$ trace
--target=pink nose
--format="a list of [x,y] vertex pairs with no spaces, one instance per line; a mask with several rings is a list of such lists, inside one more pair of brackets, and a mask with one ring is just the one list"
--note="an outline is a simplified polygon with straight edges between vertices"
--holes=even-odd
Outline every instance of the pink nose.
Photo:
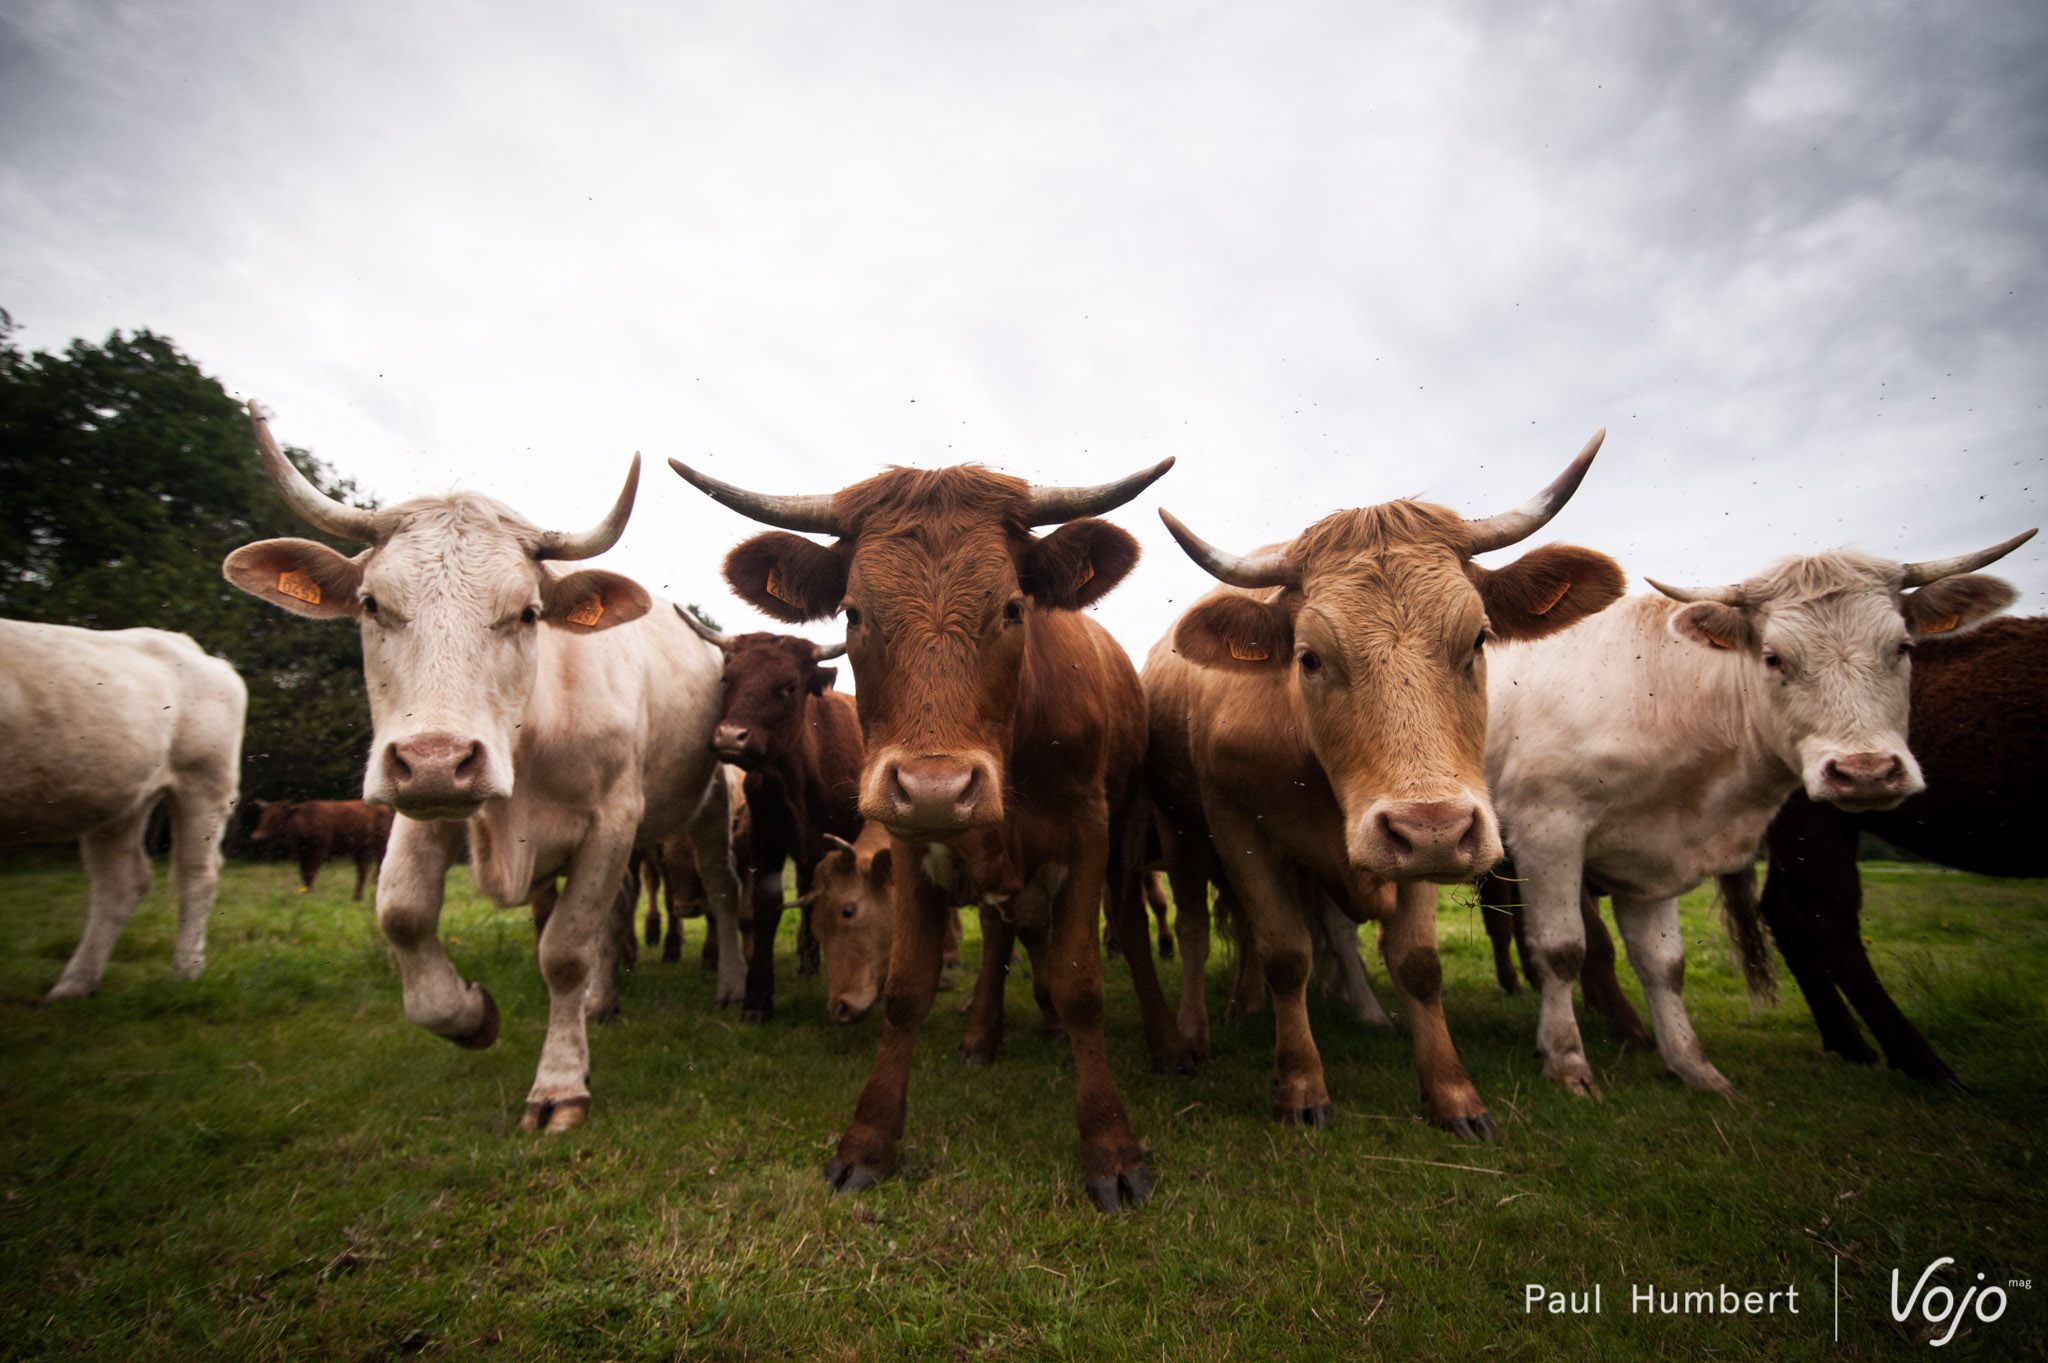
[[1485,839],[1477,805],[1469,800],[1383,804],[1371,813],[1365,846],[1376,873],[1393,880],[1444,875],[1465,876],[1480,871]]
[[1822,794],[1827,798],[1852,800],[1889,797],[1903,794],[1907,784],[1907,769],[1895,753],[1868,752],[1833,757],[1824,763],[1821,772]]
[[737,752],[745,746],[750,733],[748,727],[721,724],[716,729],[712,747],[722,752]]
[[847,997],[843,996],[833,1000],[830,1007],[830,1015],[835,1022],[846,1024],[856,1022],[865,1016],[873,1002],[857,1005]]
[[983,781],[979,766],[947,757],[922,757],[892,767],[884,786],[892,817],[889,821],[900,826],[934,830],[963,829],[974,824],[978,798]]
[[384,773],[394,801],[399,807],[478,803],[486,797],[487,760],[482,741],[448,734],[424,734],[387,746],[383,758]]

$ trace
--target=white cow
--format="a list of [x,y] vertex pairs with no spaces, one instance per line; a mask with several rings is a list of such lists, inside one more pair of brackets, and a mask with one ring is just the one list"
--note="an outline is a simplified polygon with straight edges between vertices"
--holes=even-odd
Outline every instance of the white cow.
[[173,841],[172,864],[181,909],[172,970],[186,980],[203,972],[206,925],[217,890],[222,835],[236,800],[247,689],[229,663],[207,655],[187,636],[148,628],[107,632],[0,619],[0,844],[78,841],[90,882],[88,920],[78,947],[46,999],[86,997],[97,989],[111,951],[152,881],[152,866],[142,843],[149,815],[160,800],[168,799]]
[[2015,592],[2000,579],[1969,574],[2024,543],[2032,530],[1990,550],[1936,563],[1902,564],[1847,551],[1789,559],[1738,586],[1695,593],[1651,583],[1664,595],[1632,597],[1549,639],[1495,648],[1489,684],[1488,780],[1525,900],[1527,943],[1543,981],[1538,1040],[1547,1075],[1582,1096],[1598,1094],[1572,1010],[1572,990],[1586,954],[1579,886],[1609,895],[1667,1067],[1691,1087],[1731,1093],[1731,1085],[1704,1056],[1681,1001],[1684,960],[1677,899],[1708,876],[1749,868],[1771,817],[1794,789],[1849,809],[1889,808],[1924,786],[1906,742],[1910,656],[1914,637],[1969,627],[2010,604]]
[[252,402],[251,414],[265,471],[295,511],[315,528],[371,546],[352,559],[310,541],[287,539],[251,543],[228,556],[223,571],[238,587],[303,616],[359,621],[374,733],[363,798],[398,810],[378,884],[378,921],[398,961],[408,1019],[469,1049],[490,1046],[500,1025],[492,996],[457,973],[437,936],[445,875],[467,839],[477,886],[501,907],[528,903],[538,885],[564,874],[567,882],[538,942],[538,960],[550,991],[549,1027],[522,1126],[560,1132],[579,1124],[589,1112],[587,1016],[605,1018],[615,1005],[614,936],[606,927],[631,856],[687,826],[720,941],[719,1002],[738,1002],[745,992],[725,789],[710,741],[720,711],[722,658],[631,579],[598,569],[561,573],[548,561],[589,559],[611,547],[625,529],[638,483],[638,455],[612,512],[594,529],[574,535],[543,531],[497,501],[471,492],[422,497],[377,512],[344,506],[318,491],[281,455]]

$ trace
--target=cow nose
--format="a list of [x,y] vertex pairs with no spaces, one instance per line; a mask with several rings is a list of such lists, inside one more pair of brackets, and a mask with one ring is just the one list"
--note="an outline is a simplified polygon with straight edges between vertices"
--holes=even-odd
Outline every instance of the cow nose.
[[384,753],[384,773],[395,803],[403,808],[409,805],[476,803],[485,797],[484,785],[487,773],[486,749],[480,740],[447,734],[423,734],[390,744]]
[[1856,807],[1874,805],[1889,806],[1911,792],[1910,772],[1896,752],[1865,752],[1833,756],[1822,764],[1819,790],[1810,792],[1821,799]]
[[831,1005],[831,1015],[834,1021],[842,1024],[851,1023],[857,1020],[860,1015],[848,999],[842,997],[834,1000]]
[[1465,877],[1485,868],[1487,833],[1476,803],[1468,800],[1384,802],[1369,813],[1365,840],[1368,868],[1386,879],[1411,879],[1441,876]]
[[750,731],[747,727],[721,724],[716,729],[712,746],[722,752],[737,751],[745,747]]
[[970,817],[981,775],[977,766],[950,758],[924,757],[894,766],[890,773],[891,793],[902,823],[930,827],[963,826]]

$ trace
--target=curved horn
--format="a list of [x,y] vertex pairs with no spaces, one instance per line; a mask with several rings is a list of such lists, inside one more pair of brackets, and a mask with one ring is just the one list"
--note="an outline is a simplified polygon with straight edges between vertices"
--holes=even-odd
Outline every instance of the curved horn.
[[315,488],[284,455],[269,432],[266,421],[253,398],[247,405],[259,454],[267,477],[293,512],[313,527],[331,535],[366,544],[377,543],[377,512],[348,506]]
[[847,644],[843,641],[833,645],[813,645],[813,662],[823,662],[838,658],[846,653]]
[[846,840],[833,834],[827,832],[822,835],[829,841],[848,852],[857,855],[854,845]]
[[1683,603],[1712,602],[1734,606],[1746,605],[1746,597],[1741,585],[1734,585],[1696,590],[1673,587],[1646,576],[1645,580],[1659,592],[1672,599]]
[[576,533],[546,532],[532,553],[536,559],[557,560],[579,560],[598,556],[613,547],[622,535],[634,505],[641,464],[641,455],[635,452],[622,491],[604,519],[592,528]]
[[1605,439],[1605,427],[1595,433],[1562,474],[1533,498],[1514,509],[1485,519],[1468,521],[1472,538],[1469,554],[1474,555],[1509,546],[1527,538],[1545,525],[1574,494]]
[[807,533],[836,535],[840,533],[837,520],[832,511],[833,495],[771,495],[757,493],[714,479],[672,458],[667,462],[680,477],[716,501],[752,519],[784,529]]
[[1298,586],[1298,571],[1284,549],[1248,557],[1239,556],[1220,549],[1201,539],[1169,512],[1161,507],[1159,514],[1166,527],[1190,558],[1207,572],[1226,584],[1246,588],[1281,586]]
[[1028,523],[1033,526],[1052,525],[1104,513],[1128,502],[1172,468],[1176,459],[1169,457],[1153,466],[1113,482],[1089,487],[1032,487]]
[[692,611],[686,610],[683,606],[671,603],[676,613],[701,639],[725,652],[730,652],[733,646],[732,638],[716,631],[706,624]]
[[1905,564],[1902,588],[1918,587],[1951,576],[1975,571],[2001,558],[2029,540],[2037,533],[2035,528],[2028,530],[1988,549],[1950,558]]

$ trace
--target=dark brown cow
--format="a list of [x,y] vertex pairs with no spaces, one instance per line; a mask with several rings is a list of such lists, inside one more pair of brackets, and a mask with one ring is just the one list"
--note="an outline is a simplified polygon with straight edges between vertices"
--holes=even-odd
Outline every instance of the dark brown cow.
[[[774,526],[838,537],[830,548],[786,532],[756,535],[728,555],[725,576],[742,597],[772,617],[795,623],[843,611],[866,749],[860,808],[892,834],[896,914],[879,1055],[825,1177],[842,1191],[858,1191],[892,1171],[902,1131],[914,1041],[938,988],[944,919],[964,878],[997,867],[1018,898],[1043,901],[1048,983],[1074,1054],[1084,1169],[1090,1194],[1104,1211],[1146,1198],[1152,1182],[1108,1066],[1102,1026],[1103,976],[1095,929],[1112,852],[1110,780],[1143,760],[1143,696],[1128,659],[1100,627],[1080,614],[1126,576],[1139,552],[1130,534],[1091,517],[1129,500],[1172,466],[1169,460],[1123,481],[1091,489],[1049,489],[971,466],[932,471],[895,469],[829,496],[766,497],[727,485],[670,462],[688,481],[729,507]],[[1130,958],[1151,971],[1144,929],[1119,926],[1123,940],[1146,948]],[[1031,527],[1060,525],[1041,540]]]
[[381,862],[392,829],[393,810],[388,806],[371,806],[360,800],[340,801],[271,801],[263,804],[253,840],[279,845],[299,866],[302,889],[310,893],[322,864],[335,857],[350,857],[356,866],[356,880],[352,898],[361,901],[368,869]]
[[[744,771],[745,800],[753,818],[749,858],[740,871],[749,878],[752,933],[743,1021],[766,1022],[774,1013],[774,949],[784,905],[784,864],[794,861],[799,899],[809,899],[816,864],[834,849],[833,839],[847,844],[860,835],[859,788],[863,750],[855,701],[833,689],[836,671],[820,664],[844,653],[844,645],[822,647],[802,637],[764,633],[728,636],[708,627],[692,613],[677,606],[678,616],[725,657],[723,711],[711,744],[722,761]],[[807,973],[815,969],[816,948],[807,905],[801,912],[798,952]]]
[[[1436,884],[1472,880],[1502,853],[1482,768],[1487,728],[1486,645],[1492,639],[1533,638],[1559,630],[1620,598],[1623,574],[1608,556],[1568,546],[1546,546],[1491,572],[1472,558],[1523,541],[1551,518],[1575,490],[1602,442],[1598,434],[1550,487],[1519,509],[1476,522],[1434,505],[1405,500],[1329,515],[1288,544],[1241,558],[1206,544],[1169,516],[1166,523],[1187,553],[1228,586],[1202,599],[1152,651],[1145,667],[1152,728],[1147,774],[1166,820],[1184,971],[1198,985],[1208,929],[1188,923],[1191,910],[1206,904],[1206,879],[1226,876],[1247,918],[1276,1012],[1275,1117],[1284,1124],[1325,1125],[1332,1109],[1303,998],[1314,960],[1311,913],[1324,893],[1353,921],[1379,920],[1381,951],[1405,1003],[1429,1118],[1461,1136],[1495,1138],[1498,1129],[1459,1062],[1444,1020],[1435,918]],[[1182,996],[1183,1018],[1207,1030],[1200,993]]]

